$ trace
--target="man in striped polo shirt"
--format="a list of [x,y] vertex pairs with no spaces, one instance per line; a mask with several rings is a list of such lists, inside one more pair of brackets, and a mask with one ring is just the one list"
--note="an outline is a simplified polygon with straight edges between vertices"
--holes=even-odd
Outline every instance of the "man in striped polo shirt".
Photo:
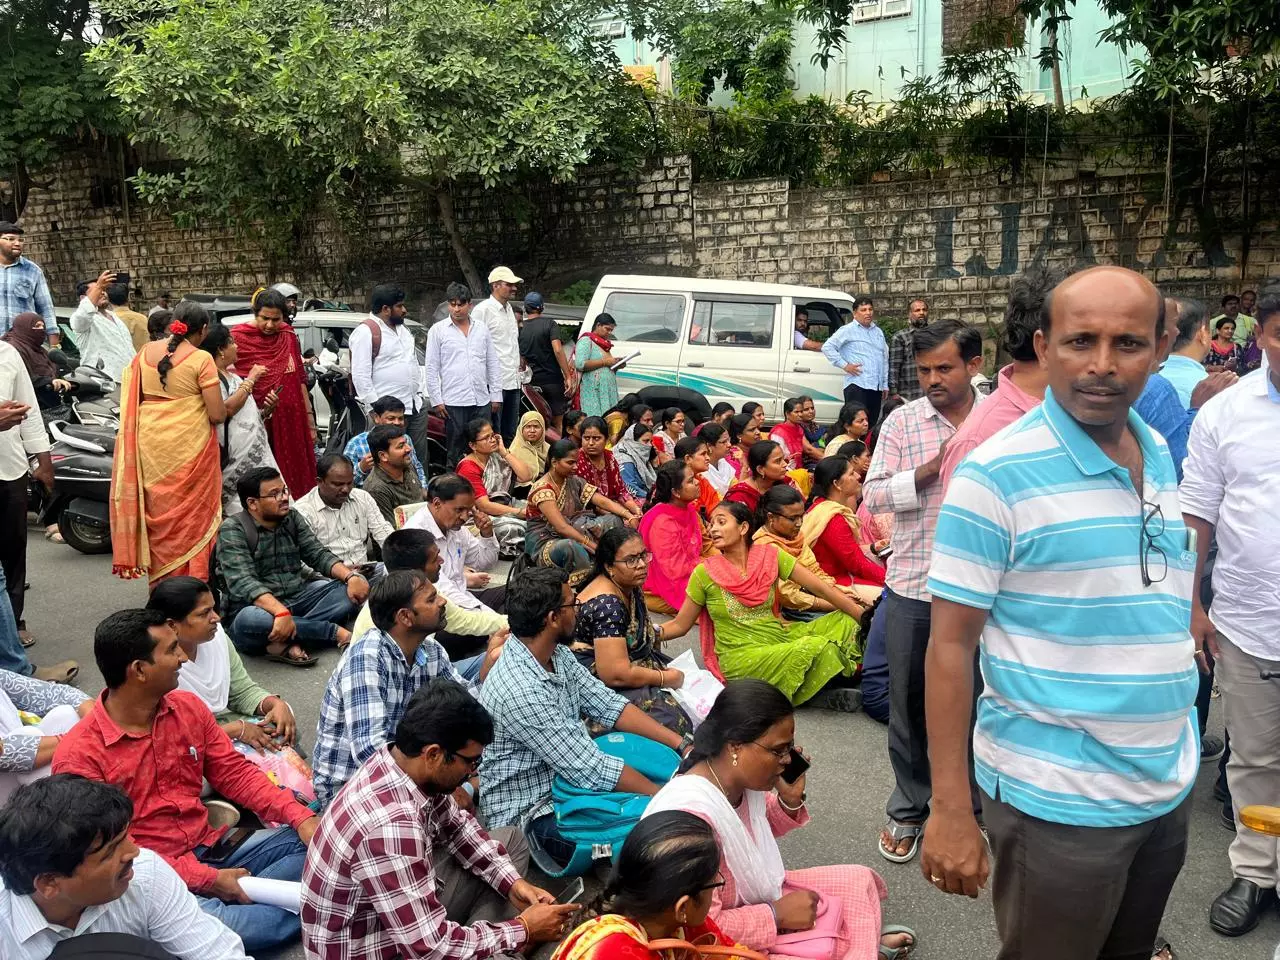
[[928,585],[933,598],[932,637],[926,661],[927,718],[934,786],[933,812],[926,829],[922,870],[942,891],[976,896],[988,874],[988,852],[972,813],[967,770],[973,655],[980,648],[984,685],[971,744],[996,863],[993,896],[1003,960],[1033,956],[1040,960],[1145,960],[1150,954],[1167,898],[1185,857],[1190,788],[1200,761],[1193,705],[1198,683],[1189,626],[1196,555],[1182,518],[1168,446],[1131,409],[1166,338],[1163,300],[1146,278],[1120,267],[1097,267],[1069,277],[1052,292],[1035,345],[1050,384],[1043,403],[977,449],[955,472],[941,509]]

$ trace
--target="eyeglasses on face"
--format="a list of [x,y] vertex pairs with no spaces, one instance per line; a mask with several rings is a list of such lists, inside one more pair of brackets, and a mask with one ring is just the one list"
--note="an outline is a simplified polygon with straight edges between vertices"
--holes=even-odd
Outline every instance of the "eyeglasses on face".
[[280,489],[282,490],[261,493],[259,496],[253,499],[265,500],[269,499],[280,500],[287,500],[289,496],[288,489]]
[[751,741],[752,744],[759,747],[772,755],[781,762],[789,761],[794,744],[790,742],[777,747],[770,747],[756,741]]
[[616,562],[633,569],[637,569],[650,563],[653,558],[653,552],[646,550],[642,552],[625,558],[618,558]]
[[457,760],[463,761],[471,771],[475,771],[481,763],[482,758],[482,754],[471,756],[458,752],[446,752],[450,762]]

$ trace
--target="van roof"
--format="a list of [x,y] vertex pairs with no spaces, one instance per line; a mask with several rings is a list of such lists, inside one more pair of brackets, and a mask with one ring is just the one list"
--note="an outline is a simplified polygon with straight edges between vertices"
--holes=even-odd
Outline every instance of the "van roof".
[[691,291],[716,294],[742,294],[760,296],[786,296],[803,299],[835,299],[852,302],[852,294],[837,290],[785,284],[678,276],[609,274],[602,278],[598,287],[627,287],[666,291]]

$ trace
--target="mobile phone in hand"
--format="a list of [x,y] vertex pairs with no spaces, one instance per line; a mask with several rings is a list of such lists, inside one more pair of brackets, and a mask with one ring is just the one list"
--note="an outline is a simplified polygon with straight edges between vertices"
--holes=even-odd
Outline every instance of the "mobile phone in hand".
[[565,887],[557,897],[555,903],[562,904],[578,903],[583,895],[585,887],[584,882],[580,876],[569,883]]
[[789,762],[781,773],[781,777],[787,784],[793,784],[810,768],[811,764],[794,746],[791,751]]

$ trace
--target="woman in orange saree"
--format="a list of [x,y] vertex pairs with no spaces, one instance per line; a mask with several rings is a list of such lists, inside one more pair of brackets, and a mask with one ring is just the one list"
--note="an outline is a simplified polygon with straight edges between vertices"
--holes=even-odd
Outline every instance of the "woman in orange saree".
[[215,536],[222,518],[220,448],[213,425],[225,421],[225,408],[212,355],[197,348],[207,333],[210,316],[198,303],[184,302],[175,310],[170,339],[148,343],[126,369],[121,388],[121,422],[114,453],[110,511],[114,574],[129,580],[145,575],[152,584],[169,576],[189,575],[208,581]]
[[291,495],[296,501],[317,484],[315,448],[316,433],[303,361],[297,336],[287,321],[287,303],[281,293],[266,289],[254,298],[254,321],[229,327],[237,347],[236,372],[243,376],[257,364],[265,365],[267,372],[258,379],[252,392],[259,409],[271,412],[266,424],[270,446]]
[[551,960],[699,960],[699,948],[727,957],[764,959],[761,955],[734,945],[708,917],[715,890],[725,885],[719,873],[721,856],[713,829],[703,820],[689,812],[673,810],[644,817],[625,840],[601,897],[601,914],[581,924],[561,942]]

